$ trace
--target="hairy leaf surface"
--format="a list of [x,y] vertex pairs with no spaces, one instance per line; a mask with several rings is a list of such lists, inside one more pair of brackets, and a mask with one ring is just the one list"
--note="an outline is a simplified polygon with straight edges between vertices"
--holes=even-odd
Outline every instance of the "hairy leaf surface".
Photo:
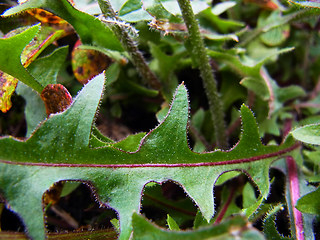
[[[282,155],[288,153],[298,146],[290,139],[280,146],[264,146],[260,141],[256,123],[251,111],[245,105],[240,109],[243,123],[243,131],[239,143],[230,151],[218,151],[200,154],[191,151],[188,146],[186,135],[186,128],[188,120],[188,102],[187,93],[183,84],[179,86],[168,114],[162,123],[143,138],[137,151],[127,152],[111,144],[105,147],[89,148],[89,142],[92,125],[103,89],[104,79],[99,75],[85,86],[75,99],[71,107],[62,113],[51,115],[33,134],[27,141],[20,141],[10,137],[0,139],[0,185],[10,206],[22,216],[31,236],[37,239],[44,239],[43,221],[42,210],[42,195],[53,183],[63,180],[80,180],[90,183],[100,201],[107,204],[118,212],[120,219],[121,239],[128,239],[132,230],[131,221],[133,211],[139,212],[140,206],[141,193],[145,184],[151,181],[160,182],[170,179],[179,183],[199,207],[204,217],[208,220],[214,215],[213,186],[218,177],[224,172],[234,170],[243,171],[250,176],[260,189],[261,193],[257,203],[246,210],[247,216],[251,214],[268,194],[269,188],[269,165]],[[19,198],[21,194],[28,197]]]

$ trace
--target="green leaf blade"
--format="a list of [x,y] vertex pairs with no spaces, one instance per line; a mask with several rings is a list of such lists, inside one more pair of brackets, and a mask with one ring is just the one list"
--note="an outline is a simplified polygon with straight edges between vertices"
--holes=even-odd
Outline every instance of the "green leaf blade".
[[38,92],[42,92],[42,87],[34,78],[23,66],[21,62],[21,54],[26,45],[31,41],[39,30],[39,24],[29,28],[23,32],[12,37],[4,39],[0,39],[0,51],[2,56],[0,59],[0,70],[9,74],[14,77],[18,79]]
[[65,20],[71,24],[79,35],[83,44],[91,44],[104,47],[113,50],[122,51],[123,49],[121,44],[112,31],[104,24],[96,18],[92,16],[80,11],[76,9],[66,0],[31,0],[16,6],[6,11],[2,16],[9,16],[28,10],[28,9],[41,8],[50,12],[51,12]]
[[[160,183],[169,179],[182,185],[185,191],[199,208],[202,214],[208,222],[214,214],[214,204],[213,187],[218,178],[222,173],[234,170],[245,171],[257,185],[261,193],[261,197],[245,211],[249,217],[267,196],[269,191],[269,167],[271,163],[282,155],[291,151],[297,147],[292,142],[279,146],[263,146],[260,141],[256,123],[252,113],[247,107],[242,106],[241,111],[243,123],[243,133],[237,146],[228,152],[218,151],[200,154],[193,152],[189,149],[186,136],[189,109],[187,90],[183,84],[179,86],[167,116],[160,125],[146,135],[135,152],[127,152],[118,149],[112,144],[95,148],[89,148],[89,140],[95,113],[103,90],[104,78],[102,74],[89,82],[76,97],[70,108],[61,113],[52,116],[40,126],[28,140],[24,142],[8,137],[0,139],[0,172],[0,184],[8,201],[17,212],[21,214],[32,236],[43,236],[44,229],[38,227],[42,219],[41,197],[44,192],[55,182],[68,180],[89,181],[94,187],[101,203],[106,203],[118,212],[120,220],[120,239],[129,239],[132,229],[131,221],[133,212],[139,212],[140,207],[141,194],[146,183],[153,181]],[[35,191],[33,197],[15,202],[16,194],[23,194],[34,187]],[[25,210],[25,206],[36,210],[31,214],[38,214],[36,220]],[[133,151],[142,136],[133,139]],[[19,177],[19,184],[15,185],[17,173]]]
[[[243,218],[239,216],[229,220],[219,225],[212,226],[205,228],[200,228],[196,230],[192,231],[170,231],[163,229],[158,228],[134,212],[133,219],[133,226],[134,230],[133,239],[146,240],[158,240],[162,239],[171,240],[185,240],[208,239],[217,240],[222,239],[226,239],[230,240],[235,239],[242,239],[251,240],[255,239],[260,240],[265,239],[261,233],[251,227],[246,227],[246,222]],[[240,232],[236,233],[231,229],[241,229]]]
[[305,143],[310,144],[320,145],[320,124],[314,124],[310,125],[307,125],[296,129],[292,131],[291,132],[292,136],[296,139],[300,141]]
[[312,192],[305,195],[298,200],[297,203],[296,207],[299,211],[310,214],[314,214],[319,215],[320,213],[319,205],[320,203],[320,192],[319,187],[318,189]]

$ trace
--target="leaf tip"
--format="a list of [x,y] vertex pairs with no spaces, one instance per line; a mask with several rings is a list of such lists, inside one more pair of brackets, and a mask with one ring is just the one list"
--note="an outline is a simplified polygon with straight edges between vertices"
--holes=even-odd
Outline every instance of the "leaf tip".
[[253,144],[251,143],[255,143],[255,147],[262,146],[262,145],[259,134],[258,126],[255,119],[254,114],[249,107],[244,104],[243,103],[240,109],[242,126],[242,131],[241,135],[240,140],[241,143],[245,143],[251,145]]
[[254,118],[254,114],[250,108],[245,104],[243,103],[240,108],[240,112],[242,121],[242,125],[243,125],[245,120],[243,119],[247,116],[248,118],[249,116]]
[[20,5],[14,6],[10,8],[3,12],[5,13],[1,14],[1,17],[14,17],[12,16],[20,14],[26,11],[27,9],[20,10],[22,9],[20,9],[22,4],[18,4]]
[[240,109],[241,113],[244,111],[248,111],[248,109],[251,113],[251,111],[247,105],[243,103],[244,104],[242,104]]

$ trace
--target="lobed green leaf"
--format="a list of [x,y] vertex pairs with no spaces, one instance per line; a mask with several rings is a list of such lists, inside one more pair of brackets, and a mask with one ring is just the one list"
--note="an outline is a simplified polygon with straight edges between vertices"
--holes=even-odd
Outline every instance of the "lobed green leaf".
[[[243,129],[240,141],[231,151],[218,151],[200,154],[191,151],[188,146],[186,134],[186,128],[188,120],[188,103],[187,92],[183,84],[179,86],[168,114],[161,124],[142,138],[138,150],[134,151],[136,147],[118,150],[117,145],[112,144],[95,148],[89,147],[92,125],[102,92],[104,83],[104,75],[99,75],[85,86],[75,99],[72,105],[62,113],[51,115],[33,134],[29,139],[23,142],[10,137],[0,138],[0,185],[10,206],[22,216],[31,236],[37,239],[44,239],[44,231],[41,200],[43,194],[53,183],[64,180],[75,180],[89,182],[102,203],[107,204],[118,212],[120,220],[120,239],[128,239],[132,230],[131,220],[133,211],[139,212],[141,193],[146,183],[151,181],[160,182],[170,179],[181,184],[186,192],[199,207],[205,219],[209,220],[214,215],[213,185],[222,173],[233,170],[240,170],[246,172],[258,186],[261,194],[256,203],[244,211],[249,217],[267,196],[269,191],[269,178],[268,174],[270,164],[284,154],[288,153],[297,147],[290,138],[282,146],[265,146],[260,142],[257,126],[252,113],[245,105],[241,107]],[[139,136],[132,146],[136,146],[140,140]],[[25,194],[27,198],[20,198],[16,195]]]

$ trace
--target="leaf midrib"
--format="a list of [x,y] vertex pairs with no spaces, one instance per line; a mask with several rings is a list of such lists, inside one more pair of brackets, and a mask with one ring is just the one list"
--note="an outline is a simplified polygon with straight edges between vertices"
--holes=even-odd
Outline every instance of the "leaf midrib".
[[227,165],[246,163],[253,162],[261,160],[270,158],[279,157],[296,149],[302,145],[300,143],[296,143],[296,144],[278,151],[255,156],[247,158],[244,158],[224,161],[214,162],[209,162],[187,163],[153,163],[131,164],[97,164],[69,163],[51,163],[29,162],[17,162],[5,160],[0,160],[0,163],[15,165],[34,166],[57,167],[78,167],[101,168],[131,168],[154,167],[163,167],[167,168],[182,167],[197,167]]

